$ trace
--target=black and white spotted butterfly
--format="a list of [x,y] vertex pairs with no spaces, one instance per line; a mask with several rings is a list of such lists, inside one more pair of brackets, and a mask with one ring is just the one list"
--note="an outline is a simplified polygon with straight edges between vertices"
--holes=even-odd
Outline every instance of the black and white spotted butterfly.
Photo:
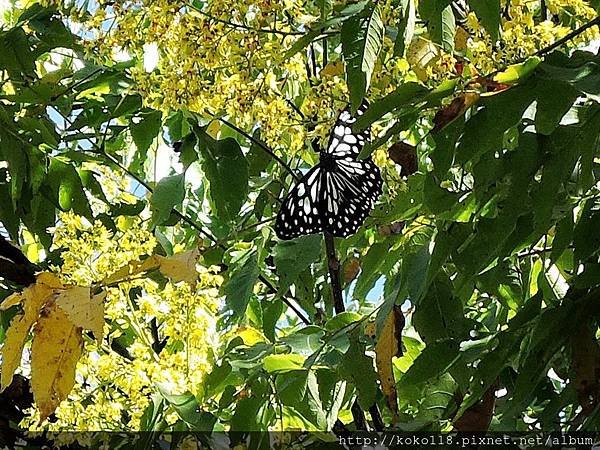
[[[370,212],[382,191],[382,179],[378,168],[370,159],[358,160],[357,156],[371,136],[368,129],[356,134],[352,131],[351,126],[356,120],[346,108],[339,116],[330,135],[329,142],[326,149],[321,151],[319,163],[305,174],[284,200],[276,219],[275,230],[278,237],[285,240],[308,234],[326,231],[337,237],[346,237],[356,232]],[[366,101],[357,109],[357,115],[362,115],[368,105]]]

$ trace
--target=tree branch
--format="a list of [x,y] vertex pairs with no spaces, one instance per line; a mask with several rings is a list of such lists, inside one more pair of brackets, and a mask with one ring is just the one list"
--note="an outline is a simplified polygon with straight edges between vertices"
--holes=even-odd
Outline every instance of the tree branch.
[[[324,236],[332,294],[334,310],[337,315],[345,311],[342,292],[340,274],[340,263],[336,253],[334,237],[331,233],[325,231]],[[368,428],[365,415],[356,399],[351,407],[351,411],[356,428],[367,432]],[[383,422],[376,403],[370,409],[372,419],[377,430],[383,430]]]
[[0,276],[6,280],[21,286],[27,286],[35,283],[35,276],[36,266],[25,257],[21,250],[14,246],[2,236],[0,234]]
[[571,40],[593,26],[600,25],[600,15],[594,19],[556,41],[552,44],[537,51],[531,56],[543,56],[552,51],[558,47]]
[[337,257],[335,248],[334,237],[330,233],[326,232],[324,234],[329,272],[333,301],[334,309],[337,315],[345,311],[345,310],[340,279],[340,263]]

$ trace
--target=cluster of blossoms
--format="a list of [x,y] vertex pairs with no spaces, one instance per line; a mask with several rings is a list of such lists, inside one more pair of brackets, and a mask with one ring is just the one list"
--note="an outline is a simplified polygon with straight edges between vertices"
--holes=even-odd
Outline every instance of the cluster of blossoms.
[[[502,28],[501,45],[493,45],[488,33],[484,31],[479,21],[473,12],[468,14],[465,26],[469,35],[466,45],[466,53],[470,60],[481,73],[489,73],[501,66],[525,58],[568,34],[571,30],[577,28],[597,16],[592,5],[582,0],[549,0],[544,3],[547,10],[543,11],[541,3],[537,1],[514,0],[509,1],[503,0],[501,6],[504,12],[501,24]],[[581,34],[568,44],[574,46],[589,42],[599,36],[595,27]]]
[[[151,254],[156,243],[152,234],[141,225],[139,219],[117,220],[117,232],[110,232],[99,221],[92,224],[72,213],[63,213],[55,232],[54,246],[62,250],[61,256],[64,262],[60,269],[60,276],[69,283],[84,285],[95,283],[105,291],[105,338],[102,346],[90,339],[86,340],[84,353],[77,366],[76,383],[67,401],[63,402],[55,412],[55,421],[39,423],[39,415],[33,409],[22,424],[32,431],[44,429],[52,431],[119,430],[139,430],[142,416],[158,386],[173,394],[180,394],[188,391],[198,395],[204,376],[210,369],[214,352],[217,347],[216,319],[219,306],[219,287],[223,281],[216,269],[197,266],[198,280],[195,284],[166,282],[160,283],[147,276],[138,275],[103,286],[101,282],[123,266]],[[168,424],[178,420],[175,411],[166,411]],[[161,336],[161,350],[157,351],[156,333]]]
[[[235,2],[210,1],[199,7],[170,0],[101,1],[94,11],[84,11],[64,1],[50,0],[69,10],[72,19],[81,25],[90,56],[113,60],[124,54],[138,59],[140,63],[131,68],[131,73],[147,104],[166,111],[185,109],[207,116],[224,114],[245,130],[260,128],[262,138],[272,147],[291,155],[310,147],[309,142],[315,137],[326,138],[336,111],[348,97],[340,47],[329,44],[329,64],[319,71],[312,67],[313,56],[320,65],[324,60],[322,41],[316,42],[313,48],[315,56],[302,51],[290,56],[287,51],[312,26],[320,20],[321,10],[318,3],[301,0],[246,0]],[[421,34],[414,39],[405,58],[393,54],[394,44],[387,36],[371,84],[369,97],[379,98],[407,80],[417,79],[433,85],[450,76],[459,76],[461,71],[456,68],[466,62],[474,73],[485,74],[523,58],[561,38],[572,29],[596,16],[594,9],[584,0],[547,0],[543,13],[540,1],[501,0],[501,40],[494,44],[472,11],[457,27],[456,54],[447,54]],[[385,26],[396,27],[400,11],[391,0],[378,3]],[[598,35],[593,27],[572,43],[589,42]],[[305,118],[317,125],[308,130]],[[344,2],[334,2],[334,8]]]

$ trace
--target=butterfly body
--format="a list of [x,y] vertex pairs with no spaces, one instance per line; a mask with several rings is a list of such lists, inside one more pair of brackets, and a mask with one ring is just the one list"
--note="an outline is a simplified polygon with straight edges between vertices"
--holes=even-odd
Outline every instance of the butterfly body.
[[[292,189],[285,198],[276,220],[275,231],[280,239],[292,239],[301,235],[323,232],[328,232],[337,237],[346,237],[355,233],[362,224],[381,193],[382,181],[379,169],[370,159],[358,160],[358,155],[369,137],[368,129],[357,134],[352,131],[351,125],[356,119],[345,109],[338,118],[330,136],[327,148],[321,151],[319,163],[305,174]],[[367,106],[364,102],[356,113],[361,115]]]

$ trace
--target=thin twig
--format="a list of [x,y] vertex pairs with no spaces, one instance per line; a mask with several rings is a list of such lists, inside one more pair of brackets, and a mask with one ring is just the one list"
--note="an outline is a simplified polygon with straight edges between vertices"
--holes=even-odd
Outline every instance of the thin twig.
[[[95,142],[89,138],[85,139],[95,148],[95,153],[105,158],[109,162],[116,166],[145,188],[148,192],[152,193],[153,189],[150,185],[122,164],[115,158],[108,154]],[[227,250],[227,248],[224,244],[220,244],[216,238],[193,220],[189,217],[175,209],[171,210],[175,215],[188,224],[197,231],[205,236],[212,242]],[[289,300],[282,296],[282,301],[293,311],[304,324],[308,325],[312,322]],[[265,276],[260,274],[258,278],[267,288],[272,294],[276,294],[277,290]],[[64,114],[60,110],[56,109],[66,122],[70,124],[70,122]]]
[[286,162],[274,153],[274,151],[261,141],[239,127],[225,119],[212,114],[208,113],[213,118],[220,121],[226,125],[242,135],[250,141],[255,144],[273,158],[297,180],[301,179]]
[[77,87],[83,84],[93,77],[93,76],[102,71],[102,69],[95,69],[87,75],[80,80],[66,87],[64,91],[51,97],[51,100],[54,101],[59,98],[68,93]]
[[[193,220],[184,214],[173,208],[172,213],[174,214],[197,231],[202,234],[222,249],[227,250],[227,247],[216,239],[212,234],[199,225]],[[114,164],[123,170],[141,184],[152,194],[153,189],[146,183],[137,176],[122,165],[119,161],[104,153],[105,156]],[[308,325],[312,322],[290,301],[282,296],[282,301],[293,311],[304,324]],[[272,294],[276,294],[277,290],[264,275],[260,274],[258,278],[267,288]]]
[[238,29],[242,29],[251,32],[269,34],[277,34],[285,36],[297,36],[305,34],[302,32],[290,31],[286,31],[274,29],[256,29],[243,24],[235,23],[222,19],[216,17],[201,10],[193,5],[187,4],[195,11],[213,21]]
[[531,56],[543,56],[548,53],[577,36],[593,26],[600,25],[600,15],[594,19],[556,41],[552,44],[537,51]]

